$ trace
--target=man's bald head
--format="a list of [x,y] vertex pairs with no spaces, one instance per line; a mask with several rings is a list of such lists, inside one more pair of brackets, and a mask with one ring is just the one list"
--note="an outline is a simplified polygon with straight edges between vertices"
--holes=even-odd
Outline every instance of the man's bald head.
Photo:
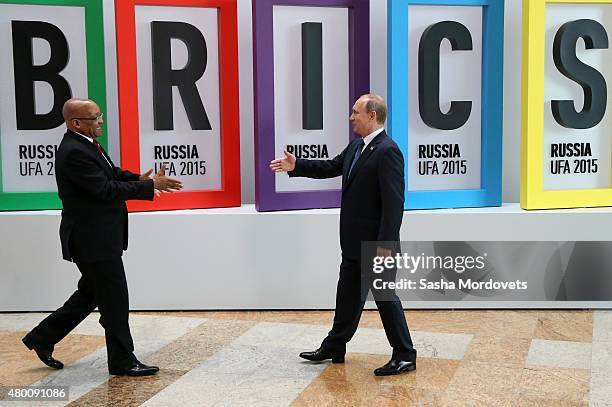
[[66,101],[63,107],[62,113],[64,120],[68,123],[71,119],[77,117],[81,117],[83,112],[88,105],[95,104],[93,101],[86,99],[73,98]]
[[62,113],[68,129],[91,138],[94,139],[102,134],[102,115],[97,104],[94,101],[86,99],[72,98],[65,102],[62,111]]

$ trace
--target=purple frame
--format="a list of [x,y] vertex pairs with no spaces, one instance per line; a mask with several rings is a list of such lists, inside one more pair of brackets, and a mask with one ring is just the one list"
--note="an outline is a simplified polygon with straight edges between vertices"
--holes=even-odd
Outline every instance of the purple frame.
[[[275,183],[275,174],[269,169],[269,162],[275,158],[275,139],[270,136],[275,134],[274,89],[273,18],[273,6],[280,5],[328,7],[342,7],[349,8],[349,66],[350,74],[349,83],[350,101],[347,112],[347,122],[354,100],[359,96],[369,92],[370,82],[369,0],[253,0],[254,78],[254,108],[256,208],[259,211],[268,211],[321,208],[334,208],[340,206],[341,190],[290,192],[276,192]],[[347,144],[354,136],[349,129]],[[359,30],[360,27],[368,28]]]

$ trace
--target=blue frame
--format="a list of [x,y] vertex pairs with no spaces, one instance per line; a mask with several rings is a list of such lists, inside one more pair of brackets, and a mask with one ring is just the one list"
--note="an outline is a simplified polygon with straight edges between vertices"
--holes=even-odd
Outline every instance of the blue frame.
[[[406,182],[405,197],[405,209],[425,209],[496,206],[501,206],[502,168],[503,107],[503,55],[504,33],[504,0],[388,0],[388,33],[389,53],[388,66],[389,129],[389,133],[395,140],[406,158],[408,150],[408,77],[408,5],[472,6],[483,7],[482,105],[481,144],[481,189],[459,190],[409,191]],[[408,174],[408,159],[405,159],[405,174]]]

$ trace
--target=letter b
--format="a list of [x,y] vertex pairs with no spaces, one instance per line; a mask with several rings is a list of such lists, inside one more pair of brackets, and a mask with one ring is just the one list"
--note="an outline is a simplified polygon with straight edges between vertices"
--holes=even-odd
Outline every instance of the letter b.
[[[59,28],[47,22],[35,21],[12,21],[12,33],[16,112],[17,130],[39,130],[54,129],[63,123],[62,109],[65,101],[71,98],[71,90],[68,81],[59,74],[67,66],[69,59],[69,50],[66,38]],[[49,113],[43,114],[36,114],[35,107],[35,93],[34,84],[37,81],[49,83],[53,91],[53,106]],[[48,41],[51,51],[50,61],[43,65],[34,65],[32,41],[35,37]]]

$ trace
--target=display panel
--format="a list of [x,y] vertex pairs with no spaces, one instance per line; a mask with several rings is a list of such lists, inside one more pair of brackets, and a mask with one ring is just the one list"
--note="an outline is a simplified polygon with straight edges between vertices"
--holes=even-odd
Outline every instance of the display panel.
[[503,1],[493,0],[440,1],[434,0],[390,0],[388,9],[389,61],[389,131],[404,153],[406,178],[405,209],[416,209],[495,206],[501,205],[502,138],[503,130],[503,64],[504,22]]
[[[88,98],[95,100],[104,113],[106,106],[104,44],[102,12],[102,1],[68,0],[13,1],[0,0],[0,44],[6,53],[6,57],[0,60],[0,182],[0,210],[61,209],[61,203],[57,195],[54,164],[56,151],[65,131],[62,109],[64,102],[71,97]],[[99,141],[106,146],[106,130]]]
[[232,0],[144,0],[128,1],[116,1],[120,126],[122,167],[141,173],[152,167],[156,172],[163,164],[167,169],[166,175],[182,180],[185,188],[180,192],[162,195],[153,202],[132,201],[127,206],[133,211],[240,206],[240,154],[236,1]]
[[301,0],[297,1],[259,0],[253,4],[255,103],[256,189],[256,206],[259,211],[338,207],[340,202],[341,179],[314,180],[303,178],[289,180],[286,174],[273,174],[269,168],[270,161],[283,154],[284,149],[303,159],[331,159],[341,152],[353,137],[348,120],[352,106],[358,96],[369,92],[369,2],[361,0]]
[[612,205],[612,143],[610,137],[611,116],[606,105],[611,93],[606,82],[612,77],[609,61],[609,40],[608,31],[611,24],[608,16],[612,9],[612,1],[559,1],[529,0],[524,2],[523,34],[522,135],[521,162],[521,206],[525,209],[541,209],[608,206]]

